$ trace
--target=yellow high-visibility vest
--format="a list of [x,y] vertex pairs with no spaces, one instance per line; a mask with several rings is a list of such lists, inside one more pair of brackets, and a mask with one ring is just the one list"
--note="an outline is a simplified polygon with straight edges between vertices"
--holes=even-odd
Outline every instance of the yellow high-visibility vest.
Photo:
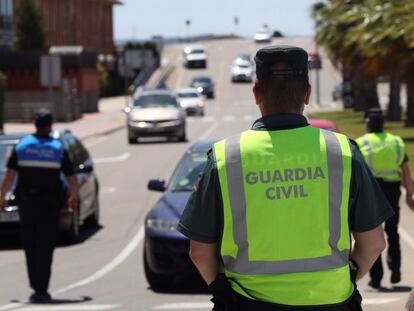
[[218,171],[223,203],[223,234],[220,245],[220,251],[227,276],[236,280],[231,284],[235,291],[246,297],[279,304],[298,306],[329,305],[344,302],[353,294],[355,287],[350,278],[349,257],[351,247],[348,217],[352,154],[348,138],[343,135],[308,126],[296,129],[275,131],[259,131],[251,130],[216,143],[213,148]]

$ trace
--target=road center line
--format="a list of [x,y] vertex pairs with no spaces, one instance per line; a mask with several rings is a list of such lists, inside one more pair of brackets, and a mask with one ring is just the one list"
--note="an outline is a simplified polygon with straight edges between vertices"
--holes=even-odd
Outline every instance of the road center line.
[[414,250],[414,238],[404,229],[400,226],[399,229],[399,233],[402,239]]
[[96,164],[102,164],[111,163],[122,162],[128,159],[131,155],[131,153],[129,152],[125,152],[125,153],[119,156],[114,157],[100,158],[94,158],[93,161]]
[[81,287],[96,281],[109,273],[124,262],[136,248],[140,244],[144,237],[144,227],[142,226],[135,235],[132,239],[126,246],[112,261],[107,264],[102,268],[93,274],[86,278],[82,280],[55,291],[51,295],[58,295],[65,292],[69,291],[75,288]]

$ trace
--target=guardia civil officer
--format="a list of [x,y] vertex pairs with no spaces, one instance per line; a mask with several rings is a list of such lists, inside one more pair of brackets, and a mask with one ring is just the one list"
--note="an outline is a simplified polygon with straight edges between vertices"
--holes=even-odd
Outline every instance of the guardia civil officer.
[[[249,130],[216,143],[211,151],[196,192],[192,195],[180,221],[178,230],[191,239],[190,256],[204,279],[209,284],[213,294],[214,310],[361,310],[361,299],[354,282],[366,274],[385,246],[382,224],[393,213],[356,146],[346,136],[309,126],[303,112],[311,93],[308,76],[308,55],[303,49],[291,46],[273,46],[259,50],[255,56],[257,77],[253,89],[254,97],[262,115]],[[356,244],[351,248],[351,232]]]
[[[357,139],[358,146],[373,174],[377,180],[388,201],[394,210],[395,214],[385,222],[385,229],[388,239],[388,250],[387,263],[391,273],[390,281],[394,284],[400,282],[401,278],[401,254],[398,230],[399,216],[400,214],[399,201],[401,194],[401,183],[406,189],[406,201],[409,207],[414,208],[414,198],[413,200],[414,188],[412,183],[410,170],[404,142],[400,137],[384,131],[384,119],[381,110],[375,109],[367,111],[365,119],[368,133]],[[381,287],[381,281],[383,277],[383,269],[381,257],[380,255],[370,271],[370,280],[369,285],[377,290]]]
[[69,196],[67,205],[70,210],[76,208],[77,191],[78,187],[74,174],[73,167],[66,152],[63,148],[60,141],[51,137],[51,133],[53,117],[49,110],[41,109],[35,115],[36,132],[23,138],[16,146],[9,158],[6,173],[1,188],[1,208],[4,207],[5,194],[11,189],[14,180],[17,175],[16,195],[18,202],[21,221],[22,242],[25,254],[30,287],[35,291],[28,299],[32,302],[48,302],[51,298],[48,289],[51,272],[51,266],[58,230],[58,222],[59,212],[62,205],[62,185],[60,177],[61,171],[65,174],[69,184]]

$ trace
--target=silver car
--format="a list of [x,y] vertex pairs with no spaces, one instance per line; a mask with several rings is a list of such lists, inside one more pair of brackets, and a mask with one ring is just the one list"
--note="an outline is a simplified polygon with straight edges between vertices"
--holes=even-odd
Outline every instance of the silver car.
[[185,89],[180,89],[176,90],[176,93],[178,97],[181,107],[186,111],[187,115],[191,115],[204,116],[204,96],[199,93],[197,89],[193,88],[183,88]]
[[127,116],[128,141],[130,144],[137,143],[140,137],[159,137],[176,138],[180,141],[186,141],[186,113],[181,107],[177,97],[172,91],[164,90],[141,91],[134,99],[131,105],[126,108]]
[[254,67],[251,61],[240,58],[237,58],[233,63],[231,69],[231,81],[234,82],[252,82],[254,75],[255,72]]

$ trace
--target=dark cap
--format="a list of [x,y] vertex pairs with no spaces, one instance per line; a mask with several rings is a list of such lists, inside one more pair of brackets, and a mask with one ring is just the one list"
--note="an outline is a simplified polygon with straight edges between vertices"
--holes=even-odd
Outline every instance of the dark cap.
[[367,110],[366,109],[364,116],[364,118],[367,122],[373,120],[383,120],[384,118],[382,111],[380,108],[371,108]]
[[[277,46],[271,46],[260,49],[256,54],[255,58],[257,78],[260,79],[276,76],[287,76],[308,77],[308,53],[303,49],[298,47],[286,45],[281,45]],[[272,69],[272,66],[277,63],[286,63],[291,69],[278,70]]]
[[34,117],[34,122],[37,127],[46,127],[51,125],[53,121],[53,116],[52,112],[49,109],[43,108],[36,111]]

